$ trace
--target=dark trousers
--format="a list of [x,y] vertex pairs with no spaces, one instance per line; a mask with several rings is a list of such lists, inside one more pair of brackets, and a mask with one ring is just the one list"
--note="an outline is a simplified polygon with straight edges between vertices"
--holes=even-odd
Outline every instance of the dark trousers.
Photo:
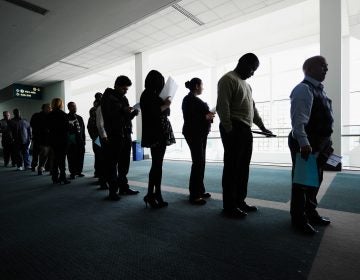
[[[292,219],[293,223],[303,224],[308,222],[308,218],[314,217],[318,216],[316,209],[318,203],[316,198],[319,188],[306,186],[304,185],[294,183],[292,184],[291,201],[290,212]],[[294,139],[290,133],[288,137],[288,145],[290,149],[292,161],[292,177],[293,177],[296,160],[296,153],[300,153],[300,148],[298,142]],[[319,184],[321,184],[323,177],[323,169],[319,167],[318,170],[319,180]]]
[[222,181],[223,195],[223,209],[230,210],[236,208],[245,204],[245,199],[247,195],[247,189],[249,174],[249,167],[252,154],[253,139],[250,127],[247,125],[240,122],[233,122],[233,128],[230,133],[226,133],[222,125],[220,123],[220,133],[224,148],[224,164]]
[[49,161],[49,158],[51,158],[51,150],[49,146],[47,145],[40,145],[39,150],[40,150],[39,155],[39,159],[38,170],[42,170],[41,171],[45,170],[45,166],[48,165],[50,165],[51,159]]
[[85,148],[83,144],[70,144],[68,147],[67,153],[68,165],[70,174],[75,175],[81,174],[83,170]]
[[148,194],[153,196],[154,192],[154,188],[155,190],[155,195],[161,197],[161,191],[162,171],[163,161],[166,149],[166,145],[162,144],[155,147],[151,147],[150,152],[151,150],[152,163],[151,168],[149,173],[148,190]]
[[[51,150],[51,152],[53,156],[52,169],[51,173],[53,181],[57,181],[58,179],[62,180],[66,179],[65,166],[66,153],[65,149],[60,148],[60,149],[57,147],[52,147]],[[59,173],[60,171],[60,175],[59,177]]]
[[110,137],[105,144],[102,140],[102,145],[105,157],[106,165],[106,179],[109,184],[109,192],[110,196],[115,195],[119,188],[121,191],[126,190],[129,188],[127,176],[129,169],[130,164],[131,144],[131,137],[124,138],[122,137]]
[[93,150],[94,154],[94,164],[95,174],[99,179],[100,183],[104,183],[106,182],[105,175],[105,162],[103,148],[93,142],[92,145]]
[[191,175],[190,173],[189,185],[190,199],[194,199],[199,198],[201,194],[205,193],[204,178],[205,167],[206,155],[207,135],[202,136],[184,136],[187,142],[191,152],[192,162]]
[[25,168],[26,168],[30,167],[30,163],[29,148],[30,143],[23,144],[21,143],[15,143],[14,146],[14,156],[17,168],[18,167],[22,167],[23,164]]
[[36,168],[38,165],[40,153],[40,149],[41,149],[39,144],[38,141],[33,141],[32,152],[32,159],[31,166],[32,168]]
[[2,142],[3,151],[4,163],[6,167],[9,163],[11,158],[11,160],[13,165],[15,165],[15,162],[13,152],[13,143],[10,143]]

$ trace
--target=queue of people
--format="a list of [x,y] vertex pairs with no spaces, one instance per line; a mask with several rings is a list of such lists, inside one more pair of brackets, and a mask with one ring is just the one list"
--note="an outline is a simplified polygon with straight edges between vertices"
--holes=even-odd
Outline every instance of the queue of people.
[[[235,69],[222,76],[218,83],[218,90],[216,111],[220,119],[220,134],[224,149],[224,162],[222,180],[223,202],[223,212],[225,216],[233,218],[244,218],[248,212],[258,211],[257,207],[246,203],[253,139],[251,128],[254,122],[265,135],[272,135],[271,131],[266,128],[256,108],[252,95],[252,90],[246,80],[252,76],[260,65],[259,60],[255,54],[247,53],[240,58]],[[33,172],[37,165],[39,176],[44,172],[46,160],[49,158],[52,180],[54,184],[69,184],[65,171],[65,162],[67,157],[71,179],[84,176],[82,172],[84,160],[85,144],[85,126],[82,118],[76,114],[76,105],[73,101],[68,103],[69,114],[63,111],[63,101],[55,97],[50,104],[44,104],[40,113],[34,114],[30,123],[22,119],[19,110],[14,109],[14,118],[10,119],[10,112],[4,112],[1,122],[2,143],[4,151],[4,162],[7,167],[10,161],[19,168],[24,164],[25,168],[30,167],[29,154],[30,139],[33,138],[33,160],[31,166]],[[99,178],[100,189],[109,190],[109,200],[118,201],[122,195],[136,195],[140,193],[129,187],[127,176],[130,164],[132,121],[138,114],[139,110],[130,106],[126,94],[132,83],[128,77],[121,75],[115,81],[114,88],[107,88],[104,93],[96,93],[87,128],[93,143],[95,177]],[[291,119],[292,129],[289,135],[289,145],[293,163],[292,176],[296,165],[296,154],[300,153],[301,157],[306,160],[312,152],[318,155],[318,163],[319,187],[323,177],[323,168],[327,158],[331,153],[332,114],[331,101],[326,95],[322,83],[328,70],[325,58],[320,55],[305,60],[303,67],[305,78],[291,93]],[[175,144],[175,138],[169,118],[171,103],[171,98],[162,99],[160,94],[165,84],[165,79],[159,71],[151,70],[145,78],[145,88],[141,95],[140,106],[142,117],[142,133],[141,146],[150,148],[151,158],[147,193],[144,198],[145,205],[156,209],[168,206],[162,195],[161,188],[163,161],[167,146]],[[207,139],[215,114],[199,97],[203,91],[203,84],[200,78],[193,78],[184,84],[190,92],[183,98],[182,107],[184,123],[182,132],[191,152],[192,164],[189,182],[189,203],[196,205],[204,205],[211,194],[207,192],[204,183]],[[319,188],[292,183],[291,210],[292,225],[301,232],[313,234],[317,232],[314,225],[328,225],[331,220],[318,214],[316,197]]]

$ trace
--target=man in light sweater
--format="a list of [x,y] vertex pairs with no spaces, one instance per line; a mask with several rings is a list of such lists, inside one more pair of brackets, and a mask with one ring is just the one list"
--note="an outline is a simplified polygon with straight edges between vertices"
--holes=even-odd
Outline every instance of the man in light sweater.
[[248,205],[245,201],[247,194],[247,189],[249,174],[249,167],[252,154],[253,139],[251,129],[253,122],[265,133],[272,134],[264,125],[259,115],[252,97],[252,91],[250,85],[245,81],[252,76],[259,66],[259,61],[256,55],[251,53],[247,53],[240,58],[238,64],[234,70],[227,73],[219,80],[218,86],[217,110],[220,120],[220,133],[224,148],[224,164],[222,181],[223,195],[223,207],[225,215],[234,218],[241,218],[246,216],[247,212],[258,211],[255,206]]

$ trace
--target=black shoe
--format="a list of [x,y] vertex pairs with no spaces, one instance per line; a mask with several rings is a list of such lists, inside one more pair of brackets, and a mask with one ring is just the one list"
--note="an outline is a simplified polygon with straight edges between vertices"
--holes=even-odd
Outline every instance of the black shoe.
[[331,222],[329,218],[320,216],[316,216],[314,217],[310,217],[309,219],[309,223],[312,225],[317,225],[326,226],[330,224]]
[[31,167],[31,171],[34,172],[36,171],[36,167]]
[[245,203],[246,204],[244,204],[240,206],[239,205],[239,209],[243,211],[244,212],[248,213],[249,212],[256,212],[258,210],[256,206],[250,205],[249,205]]
[[43,171],[42,170],[38,170],[38,175],[43,175]]
[[77,174],[75,174],[79,177],[84,177],[85,175],[81,173]]
[[151,208],[160,208],[158,202],[156,200],[154,195],[149,195],[149,194],[144,197],[144,201],[147,209],[147,205],[149,204]]
[[203,198],[206,199],[211,197],[211,194],[207,192],[205,193],[204,193],[200,195],[202,199]]
[[223,212],[226,217],[238,219],[243,218],[247,216],[247,213],[238,208],[233,208],[235,209],[224,209]]
[[119,195],[135,195],[139,194],[139,191],[136,191],[129,188],[130,189],[123,190],[119,190]]
[[72,180],[75,179],[75,174],[70,174],[69,178]]
[[116,194],[112,195],[109,195],[108,198],[109,200],[114,201],[119,201],[121,199],[120,196],[119,196]]
[[191,204],[196,205],[204,205],[206,204],[206,200],[205,200],[201,197],[197,198],[190,198],[189,201]]
[[156,197],[156,200],[158,204],[159,208],[167,207],[168,206],[168,202],[164,201],[161,194],[159,195],[154,196]]
[[311,224],[307,223],[303,224],[294,222],[292,222],[292,226],[299,231],[305,234],[307,234],[312,235],[317,233],[318,232]]

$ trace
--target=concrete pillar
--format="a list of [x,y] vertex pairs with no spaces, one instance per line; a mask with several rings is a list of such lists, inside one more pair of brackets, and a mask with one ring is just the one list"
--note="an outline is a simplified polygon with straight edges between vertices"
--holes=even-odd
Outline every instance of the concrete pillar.
[[[146,54],[142,53],[136,53],[135,56],[135,84],[136,98],[136,102],[140,102],[140,98],[142,93],[144,89],[144,81],[148,71],[148,58]],[[141,112],[136,118],[136,135],[137,139],[135,139],[141,141],[142,135],[142,119]]]
[[328,63],[329,70],[324,81],[325,89],[328,95],[332,100],[334,119],[334,131],[332,136],[333,140],[334,153],[341,155],[341,112],[342,90],[342,80],[341,57],[342,53],[341,22],[341,0],[320,0],[320,54],[325,57]]

